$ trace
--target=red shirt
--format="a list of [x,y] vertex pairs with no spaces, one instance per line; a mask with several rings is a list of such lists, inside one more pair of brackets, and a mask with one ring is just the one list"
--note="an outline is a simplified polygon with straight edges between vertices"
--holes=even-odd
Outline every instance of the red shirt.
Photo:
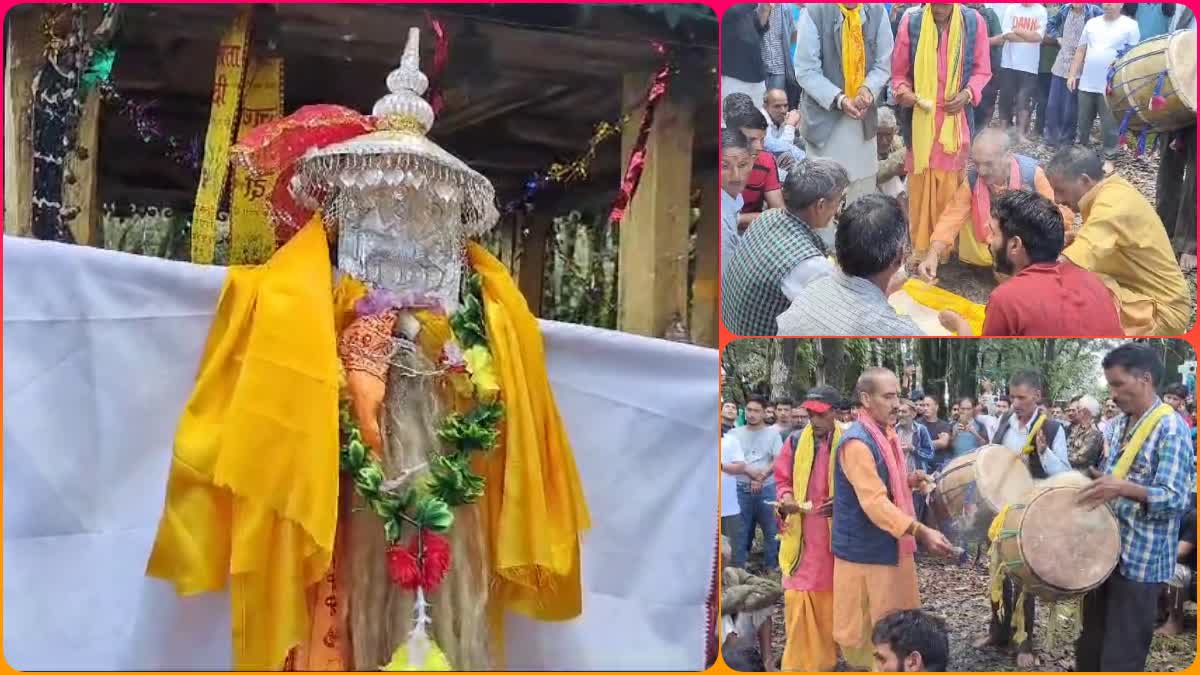
[[751,173],[742,194],[744,203],[741,213],[759,213],[766,210],[765,197],[765,192],[781,189],[776,162],[774,157],[770,152],[762,151],[758,155]]
[[995,289],[989,298],[982,332],[984,336],[1119,336],[1124,334],[1118,315],[1114,298],[1098,276],[1067,261],[1051,263],[1042,263],[1029,266]]

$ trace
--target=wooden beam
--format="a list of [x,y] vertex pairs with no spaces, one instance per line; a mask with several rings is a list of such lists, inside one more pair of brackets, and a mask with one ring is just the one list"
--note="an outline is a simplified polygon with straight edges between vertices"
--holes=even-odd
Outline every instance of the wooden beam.
[[701,190],[700,217],[697,227],[695,250],[695,270],[692,288],[692,301],[690,325],[693,343],[711,347],[718,347],[718,289],[719,277],[720,215],[719,176],[711,170],[699,175],[697,182]]
[[33,155],[32,125],[33,81],[38,69],[44,61],[40,25],[41,11],[13,12],[8,16],[4,87],[5,120],[4,125],[4,232],[11,235],[28,236],[31,232],[33,184]]
[[[648,137],[646,161],[640,184],[620,227],[618,298],[618,328],[628,332],[661,338],[675,317],[688,318],[687,292],[693,126],[693,111],[689,104],[673,100],[669,94],[659,104],[653,128]],[[623,108],[629,109],[642,99],[651,77],[649,73],[630,73],[623,80]],[[639,110],[624,127],[622,137],[623,172],[638,133],[642,115]]]
[[64,180],[63,201],[65,209],[78,209],[77,214],[66,222],[78,245],[100,245],[102,241],[99,230],[101,210],[97,194],[98,182],[99,126],[101,103],[100,92],[92,90],[85,101],[78,129],[78,145],[82,152],[68,155],[64,175],[73,177],[73,181]]
[[540,316],[544,291],[545,261],[548,235],[552,226],[552,218],[546,211],[536,211],[532,214],[519,217],[517,225],[521,230],[523,236],[520,255],[519,286],[534,316]]

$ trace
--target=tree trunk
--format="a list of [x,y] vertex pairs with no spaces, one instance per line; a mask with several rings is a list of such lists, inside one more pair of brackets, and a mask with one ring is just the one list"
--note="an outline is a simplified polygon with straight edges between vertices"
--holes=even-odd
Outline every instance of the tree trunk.
[[843,388],[846,366],[845,339],[841,338],[820,338],[822,358],[821,367],[818,371],[818,384],[827,384],[839,389]]

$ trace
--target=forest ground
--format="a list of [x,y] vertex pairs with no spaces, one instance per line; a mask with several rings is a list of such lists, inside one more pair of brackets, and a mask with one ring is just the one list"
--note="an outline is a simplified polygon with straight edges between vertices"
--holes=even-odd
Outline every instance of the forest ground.
[[[956,562],[918,554],[917,565],[922,608],[946,620],[950,640],[950,662],[947,670],[963,672],[1017,671],[1014,652],[988,648],[974,648],[973,642],[986,632],[989,620],[987,555],[985,551],[978,563],[959,567]],[[1041,662],[1034,672],[1062,672],[1074,670],[1074,642],[1079,629],[1068,616],[1074,605],[1060,603],[1057,608],[1059,619],[1052,644],[1048,643],[1047,629],[1050,611],[1046,603],[1038,601],[1035,638]],[[1196,656],[1196,605],[1188,602],[1183,635],[1170,637],[1155,636],[1145,672],[1170,672],[1184,670],[1192,665]],[[752,639],[746,649],[723,654],[727,664],[735,670],[758,672],[763,670],[762,660]],[[772,648],[777,666],[786,642],[783,602],[781,597],[774,612]],[[752,550],[749,566],[752,571],[761,570],[761,535]],[[846,670],[845,663],[839,663],[839,670]]]

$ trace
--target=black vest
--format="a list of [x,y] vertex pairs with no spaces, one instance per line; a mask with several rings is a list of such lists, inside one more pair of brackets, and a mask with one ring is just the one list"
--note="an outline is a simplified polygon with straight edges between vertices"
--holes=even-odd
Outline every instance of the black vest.
[[[1035,451],[1029,454],[1029,468],[1033,478],[1038,481],[1049,477],[1041,462],[1039,454]],[[1003,445],[1003,439],[1009,429],[1011,417],[1015,414],[1011,411],[1001,417],[997,430],[992,439],[993,444]],[[1052,445],[1054,440],[1062,429],[1062,425],[1048,417],[1041,428],[1045,433],[1048,446]],[[1045,415],[1044,411],[1039,410],[1037,415]]]

